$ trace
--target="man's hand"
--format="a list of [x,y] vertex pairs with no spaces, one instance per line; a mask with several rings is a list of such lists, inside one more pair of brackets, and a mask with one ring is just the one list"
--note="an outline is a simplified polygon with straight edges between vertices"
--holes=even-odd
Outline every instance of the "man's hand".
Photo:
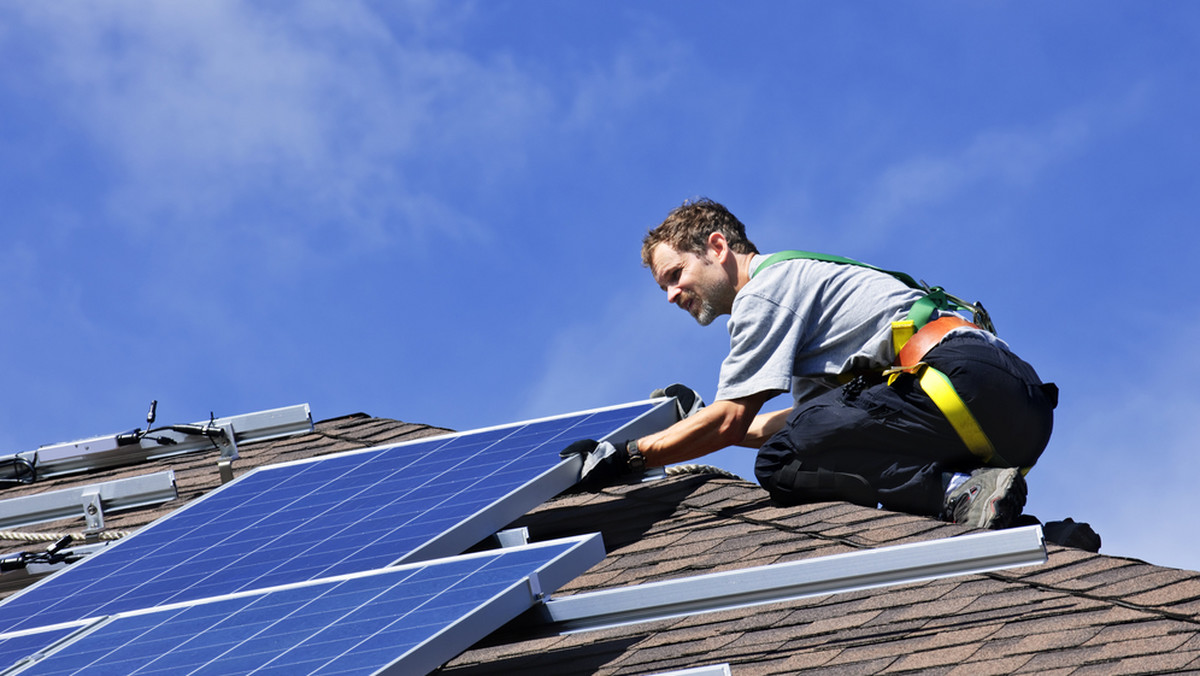
[[664,388],[655,390],[650,394],[650,398],[665,397],[675,397],[677,406],[677,414],[680,421],[692,415],[705,406],[700,394],[694,390],[680,383],[675,383]]
[[579,484],[587,490],[595,491],[634,471],[630,466],[627,443],[613,444],[607,441],[599,442],[589,439],[574,442],[560,452],[560,457],[567,458],[573,455],[580,455],[584,459]]

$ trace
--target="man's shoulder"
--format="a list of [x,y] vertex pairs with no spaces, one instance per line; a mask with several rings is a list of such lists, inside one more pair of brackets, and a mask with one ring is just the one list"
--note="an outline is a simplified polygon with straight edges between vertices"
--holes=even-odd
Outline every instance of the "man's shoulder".
[[755,272],[742,290],[748,296],[757,296],[767,298],[778,298],[782,296],[808,295],[826,281],[840,276],[846,273],[849,266],[817,260],[801,258],[769,261],[770,256],[760,254],[750,261]]

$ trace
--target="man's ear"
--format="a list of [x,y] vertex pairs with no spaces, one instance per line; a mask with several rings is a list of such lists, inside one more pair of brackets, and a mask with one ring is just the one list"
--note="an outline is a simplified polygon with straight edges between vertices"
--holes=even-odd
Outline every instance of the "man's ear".
[[724,235],[719,232],[713,232],[708,236],[707,243],[707,250],[717,263],[723,264],[731,252],[727,241]]

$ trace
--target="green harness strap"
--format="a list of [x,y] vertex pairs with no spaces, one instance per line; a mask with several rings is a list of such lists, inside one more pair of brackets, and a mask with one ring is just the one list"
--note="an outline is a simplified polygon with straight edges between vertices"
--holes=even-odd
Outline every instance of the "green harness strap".
[[935,311],[939,310],[972,312],[978,326],[995,333],[988,317],[980,304],[971,305],[949,295],[940,287],[930,287],[917,281],[906,273],[887,270],[853,259],[835,255],[797,250],[785,250],[768,256],[754,271],[751,276],[755,276],[765,268],[775,263],[787,260],[804,259],[852,265],[870,269],[890,275],[911,288],[927,292],[926,295],[914,303],[907,316],[917,330],[927,324]]

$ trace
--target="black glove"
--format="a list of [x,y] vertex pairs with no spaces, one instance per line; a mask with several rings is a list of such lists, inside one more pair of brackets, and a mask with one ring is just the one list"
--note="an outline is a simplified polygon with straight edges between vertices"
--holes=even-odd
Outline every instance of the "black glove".
[[628,442],[616,444],[586,439],[574,442],[560,452],[560,457],[567,458],[573,455],[580,455],[583,460],[583,466],[578,484],[588,490],[595,491],[634,471],[629,462],[629,455],[627,450]]
[[675,397],[677,406],[677,416],[681,420],[694,414],[706,405],[700,394],[694,390],[678,382],[661,389],[656,389],[650,394],[650,398],[667,397]]

